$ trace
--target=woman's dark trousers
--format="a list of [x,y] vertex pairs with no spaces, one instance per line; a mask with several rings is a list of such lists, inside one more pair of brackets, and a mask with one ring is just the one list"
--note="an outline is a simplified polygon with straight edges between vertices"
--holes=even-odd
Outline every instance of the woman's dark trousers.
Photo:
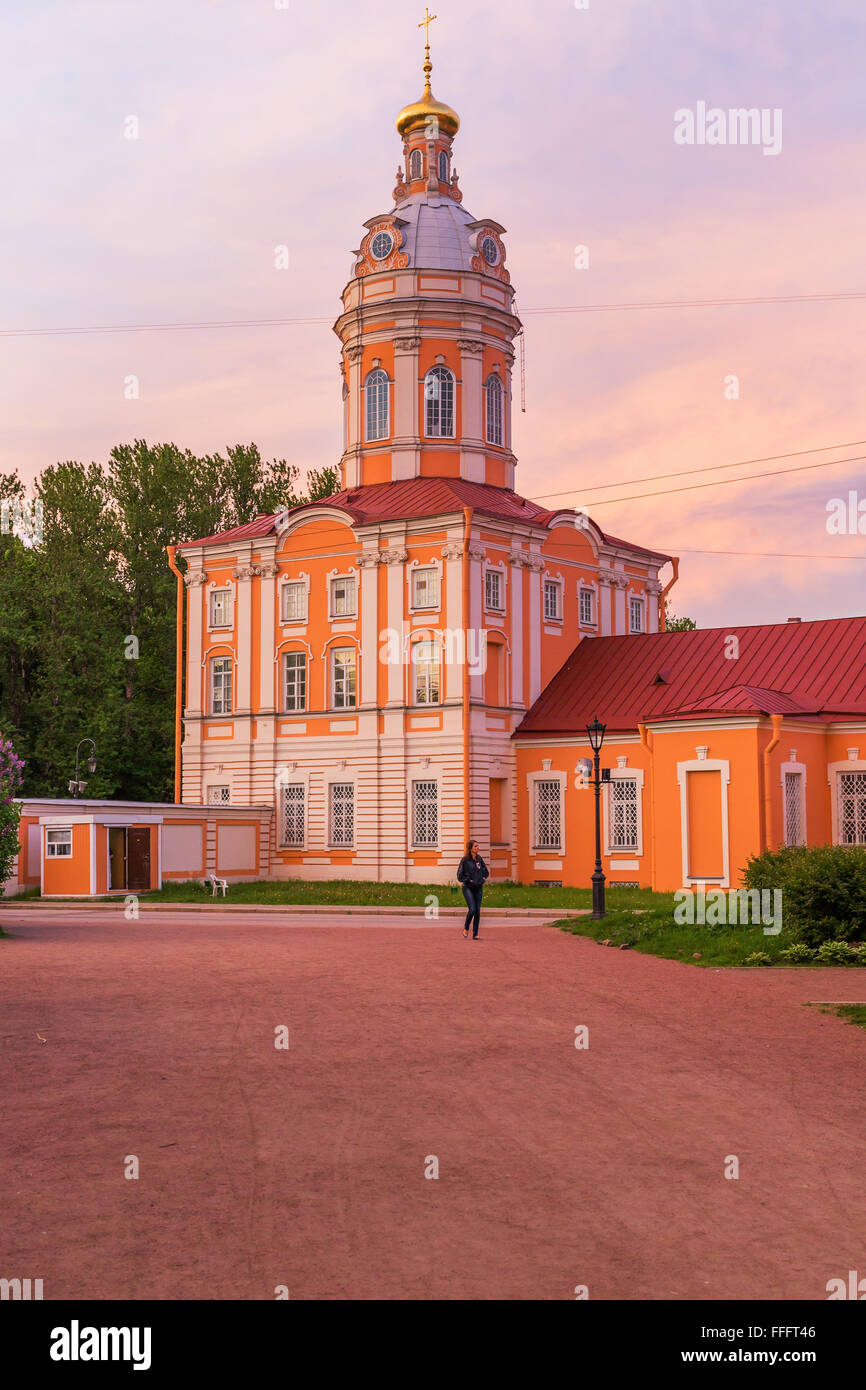
[[477,938],[479,928],[483,889],[481,885],[472,885],[464,883],[462,887],[463,895],[468,908],[463,931],[468,931],[471,923],[473,927],[473,937]]

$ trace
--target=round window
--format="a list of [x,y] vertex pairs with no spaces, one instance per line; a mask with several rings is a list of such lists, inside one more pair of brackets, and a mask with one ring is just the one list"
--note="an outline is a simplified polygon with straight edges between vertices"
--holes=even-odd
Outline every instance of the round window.
[[493,237],[488,235],[483,238],[481,246],[482,255],[487,263],[492,266],[498,263],[499,257],[499,250],[496,242]]
[[394,240],[390,232],[384,231],[380,231],[374,237],[371,244],[371,251],[374,258],[378,260],[383,260],[389,256],[393,248]]

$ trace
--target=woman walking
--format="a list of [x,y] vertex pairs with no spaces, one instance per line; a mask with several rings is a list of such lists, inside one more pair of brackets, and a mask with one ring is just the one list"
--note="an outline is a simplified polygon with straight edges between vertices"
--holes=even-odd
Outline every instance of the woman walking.
[[489,878],[489,871],[479,853],[477,841],[469,840],[465,856],[461,859],[457,872],[457,879],[461,886],[468,909],[463,930],[463,937],[468,938],[470,924],[473,928],[473,940],[478,938],[484,879]]

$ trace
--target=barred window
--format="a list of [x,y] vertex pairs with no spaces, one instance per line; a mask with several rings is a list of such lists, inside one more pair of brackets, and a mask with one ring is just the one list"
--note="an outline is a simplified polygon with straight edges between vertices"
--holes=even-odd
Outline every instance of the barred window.
[[425,432],[427,437],[454,437],[454,377],[450,369],[437,365],[429,370],[426,375],[424,385],[425,407]]
[[331,618],[356,616],[356,581],[354,576],[342,576],[331,581]]
[[843,772],[838,774],[838,822],[839,842],[844,845],[866,845],[866,772]]
[[495,374],[491,374],[487,379],[485,385],[486,409],[486,442],[499,447],[503,444],[503,389],[501,379]]
[[224,627],[231,626],[232,621],[231,612],[231,589],[215,589],[210,592],[210,627]]
[[413,587],[413,608],[438,608],[440,590],[438,569],[432,568],[420,568],[414,571],[412,579]]
[[335,783],[330,786],[329,830],[331,846],[352,846],[354,842],[354,783]]
[[333,708],[354,708],[356,704],[356,650],[352,647],[334,649],[332,656]]
[[611,851],[628,851],[637,852],[639,847],[638,832],[638,783],[636,778],[611,778],[608,791],[608,813],[609,817],[608,832],[609,847]]
[[305,840],[305,814],[306,788],[304,783],[295,783],[282,786],[282,797],[280,830],[281,834],[280,843],[286,847],[303,847]]
[[629,605],[630,633],[640,633],[644,631],[643,616],[643,603],[641,599],[637,598],[630,598]]
[[389,378],[383,369],[375,369],[367,375],[364,388],[365,394],[366,440],[370,442],[387,439],[389,434]]
[[561,584],[556,581],[544,581],[544,620],[560,620],[562,616],[561,603]]
[[561,787],[558,779],[537,779],[534,784],[534,795],[535,849],[561,849]]
[[502,599],[502,575],[500,571],[489,567],[485,573],[485,599],[487,608],[496,611],[502,611],[504,605]]
[[803,777],[801,772],[784,772],[784,808],[785,846],[799,846],[805,844],[805,837],[803,819]]
[[307,616],[307,597],[306,586],[303,581],[292,581],[285,583],[282,587],[282,622],[288,622],[305,620]]
[[438,844],[438,809],[437,782],[432,779],[412,782],[412,838],[414,846],[434,846]]
[[229,714],[232,710],[232,659],[228,657],[222,657],[211,660],[211,714]]
[[417,642],[412,646],[413,698],[415,704],[438,704],[440,673],[439,650],[436,642],[430,640]]
[[230,787],[227,785],[211,785],[208,789],[208,804],[213,805],[223,805],[230,804]]
[[590,625],[594,623],[594,595],[593,590],[582,588],[579,591],[579,619],[581,624]]
[[302,652],[289,652],[284,654],[283,660],[284,680],[284,708],[285,712],[298,711],[304,711],[306,707],[306,654]]

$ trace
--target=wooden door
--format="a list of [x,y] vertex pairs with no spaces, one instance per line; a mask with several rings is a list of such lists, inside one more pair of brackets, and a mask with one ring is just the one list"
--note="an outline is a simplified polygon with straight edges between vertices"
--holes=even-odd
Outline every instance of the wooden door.
[[127,833],[127,866],[126,887],[133,892],[147,891],[151,888],[150,873],[150,831],[148,827],[141,828],[128,828]]

